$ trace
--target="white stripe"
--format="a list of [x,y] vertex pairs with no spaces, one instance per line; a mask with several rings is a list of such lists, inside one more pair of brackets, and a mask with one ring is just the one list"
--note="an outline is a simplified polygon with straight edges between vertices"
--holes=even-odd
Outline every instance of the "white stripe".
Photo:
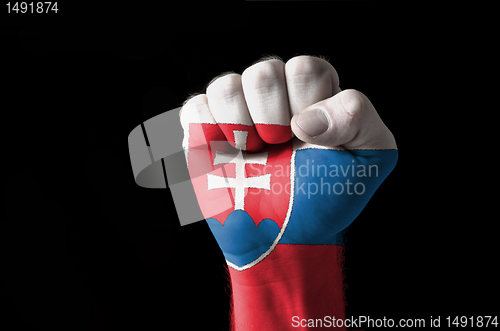
[[184,129],[188,128],[189,123],[196,123],[215,124],[217,123],[213,117],[207,104],[203,103],[189,102],[182,107],[180,117],[181,124]]

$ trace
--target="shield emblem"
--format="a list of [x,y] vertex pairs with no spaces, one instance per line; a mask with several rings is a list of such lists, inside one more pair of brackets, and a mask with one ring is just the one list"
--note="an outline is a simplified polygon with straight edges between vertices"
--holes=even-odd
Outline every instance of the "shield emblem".
[[187,152],[187,161],[193,186],[202,212],[226,258],[228,265],[240,271],[251,267],[266,257],[274,248],[282,236],[287,225],[291,210],[293,197],[293,147],[291,142],[275,145],[269,145],[257,152],[247,152],[239,149],[245,149],[246,145],[255,141],[256,131],[250,126],[238,124],[217,124],[226,127],[223,131],[232,130],[233,136],[226,141],[224,137],[217,141],[205,141],[205,133],[211,131],[216,124],[189,123],[189,148]]

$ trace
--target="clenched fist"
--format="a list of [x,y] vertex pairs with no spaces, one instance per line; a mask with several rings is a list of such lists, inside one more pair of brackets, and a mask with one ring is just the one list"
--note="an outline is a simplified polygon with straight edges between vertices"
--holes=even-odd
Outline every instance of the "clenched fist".
[[337,71],[326,61],[317,57],[297,56],[285,63],[275,58],[261,61],[247,68],[241,75],[233,73],[218,77],[207,88],[206,93],[191,98],[182,108],[181,121],[184,131],[183,144],[193,185],[202,211],[229,265],[233,290],[233,321],[235,330],[289,330],[293,317],[319,318],[336,313],[339,317],[344,315],[341,266],[342,232],[360,213],[380,184],[394,168],[397,158],[395,139],[365,95],[355,90],[340,91]]

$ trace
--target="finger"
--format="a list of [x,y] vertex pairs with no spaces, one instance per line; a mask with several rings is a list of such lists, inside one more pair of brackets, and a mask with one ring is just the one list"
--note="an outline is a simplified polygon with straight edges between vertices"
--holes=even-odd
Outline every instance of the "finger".
[[184,105],[181,110],[180,119],[184,132],[183,148],[187,149],[199,146],[203,146],[212,141],[224,141],[226,140],[224,135],[213,116],[208,105],[207,94],[199,94],[189,99]]
[[241,82],[241,75],[235,74],[229,74],[217,79],[208,86],[207,91],[208,104],[214,119],[219,125],[227,140],[235,147],[244,150],[257,151],[263,148],[265,144],[256,131],[247,106]]
[[298,138],[303,141],[314,144],[331,147],[339,147],[347,149],[397,149],[394,137],[382,121],[368,98],[361,93],[355,90],[345,90],[332,97],[314,104],[303,110],[293,117],[291,123],[293,131]]
[[242,75],[242,84],[245,97],[249,112],[256,129],[259,135],[266,143],[275,144],[286,142],[292,138],[290,126],[290,121],[291,117],[285,80],[285,65],[281,60],[275,59],[260,62],[251,66],[244,71]]
[[[188,100],[181,109],[180,119],[184,132],[183,146],[186,156],[190,178],[196,193],[199,205],[205,219],[212,217],[222,212],[232,208],[232,197],[229,190],[225,191],[221,191],[218,195],[206,197],[206,192],[208,191],[206,174],[216,172],[216,174],[227,171],[216,163],[217,153],[230,150],[224,134],[214,118],[208,104],[208,99],[206,94],[200,94]],[[190,188],[182,187],[182,190],[176,191],[178,197],[181,193],[188,197],[191,195],[184,193]]]
[[308,56],[298,56],[289,60],[285,66],[285,74],[290,108],[292,116],[296,114],[305,108],[317,102],[331,97],[340,91],[339,84],[339,79],[336,71],[331,64],[324,60],[316,57]]

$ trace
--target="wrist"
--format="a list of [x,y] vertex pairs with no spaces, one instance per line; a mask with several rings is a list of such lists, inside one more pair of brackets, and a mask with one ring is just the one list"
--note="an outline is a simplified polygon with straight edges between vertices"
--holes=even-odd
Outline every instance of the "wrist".
[[258,330],[263,331],[271,330],[308,329],[291,323],[297,319],[322,319],[326,316],[333,316],[337,319],[345,319],[345,306],[343,280],[343,246],[333,245],[300,245],[278,244],[270,255],[251,268],[241,271],[229,267],[232,289],[233,311],[232,319],[234,331]]

